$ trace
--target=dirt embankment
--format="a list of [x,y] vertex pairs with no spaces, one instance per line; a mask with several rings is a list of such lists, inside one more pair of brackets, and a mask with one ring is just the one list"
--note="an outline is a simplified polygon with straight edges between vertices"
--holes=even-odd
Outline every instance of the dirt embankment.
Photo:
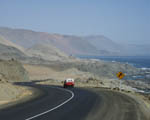
[[19,86],[13,85],[10,83],[0,83],[0,105],[7,104],[7,103],[14,102],[24,97],[27,97],[28,95],[32,95],[32,91],[28,90],[29,89],[25,87],[21,87]]
[[13,60],[4,61],[6,60],[0,60],[0,79],[1,81],[14,82],[26,81],[29,80],[28,75],[26,71],[23,67],[21,63],[12,59]]
[[20,99],[29,95],[32,95],[32,91],[30,91],[27,87],[23,87],[15,85],[12,83],[17,82],[25,81],[29,80],[28,75],[26,71],[23,67],[22,64],[17,61],[13,60],[7,60],[9,61],[1,60],[0,61],[0,105],[6,104],[12,102],[16,101],[16,100]]

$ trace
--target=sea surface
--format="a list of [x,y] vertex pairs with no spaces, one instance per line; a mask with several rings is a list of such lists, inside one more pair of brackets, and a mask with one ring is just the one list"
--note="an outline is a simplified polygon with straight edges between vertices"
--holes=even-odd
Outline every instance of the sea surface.
[[105,56],[79,56],[80,58],[87,59],[98,59],[106,61],[115,62],[127,63],[132,65],[138,68],[150,68],[150,56],[148,57],[145,56],[143,57],[131,56],[133,57],[129,56],[130,57],[126,56],[125,57],[123,56],[124,57],[112,56],[109,57]]

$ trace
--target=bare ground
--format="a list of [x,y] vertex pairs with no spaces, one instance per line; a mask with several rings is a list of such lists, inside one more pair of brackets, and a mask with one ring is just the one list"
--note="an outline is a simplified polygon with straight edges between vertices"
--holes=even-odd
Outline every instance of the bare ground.
[[32,91],[30,90],[26,87],[25,87],[14,85],[10,83],[0,83],[0,97],[1,95],[0,100],[0,106],[2,106],[2,105],[17,101],[18,101],[23,98],[32,95]]

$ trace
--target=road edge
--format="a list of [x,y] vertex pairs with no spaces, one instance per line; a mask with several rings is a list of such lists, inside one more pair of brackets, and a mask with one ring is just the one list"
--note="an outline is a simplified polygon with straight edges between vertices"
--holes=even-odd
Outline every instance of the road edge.
[[48,110],[33,116],[26,119],[24,120],[31,120],[38,117],[48,113],[54,110],[55,110],[60,107],[64,105],[70,101],[74,98],[74,93],[70,90],[62,88],[56,87],[52,87],[51,85],[51,88],[58,89],[69,92],[70,94],[71,92],[71,97],[70,98],[66,100],[62,103]]

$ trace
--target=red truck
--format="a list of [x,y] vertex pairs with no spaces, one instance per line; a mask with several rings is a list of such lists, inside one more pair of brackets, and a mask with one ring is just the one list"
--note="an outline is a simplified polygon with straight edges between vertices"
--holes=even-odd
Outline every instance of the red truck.
[[64,88],[70,87],[74,87],[74,79],[70,78],[69,78],[65,80],[64,83]]

